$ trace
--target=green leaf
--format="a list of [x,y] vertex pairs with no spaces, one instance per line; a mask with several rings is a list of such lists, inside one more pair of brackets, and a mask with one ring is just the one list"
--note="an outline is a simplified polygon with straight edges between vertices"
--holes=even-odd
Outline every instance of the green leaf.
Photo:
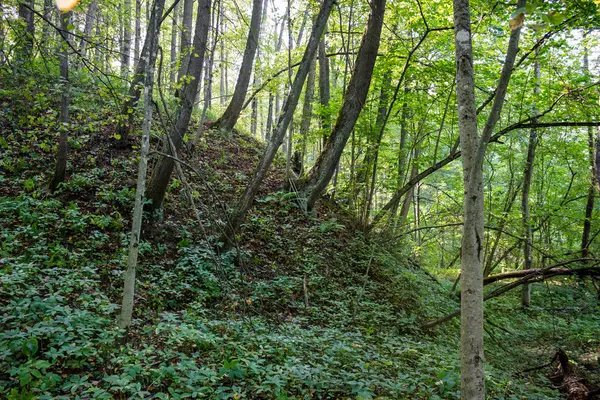
[[24,354],[28,357],[30,358],[37,353],[38,349],[38,342],[36,338],[32,337],[24,342],[21,349]]
[[563,22],[565,18],[562,14],[556,11],[552,11],[547,14],[548,22],[549,22],[553,25],[557,25]]

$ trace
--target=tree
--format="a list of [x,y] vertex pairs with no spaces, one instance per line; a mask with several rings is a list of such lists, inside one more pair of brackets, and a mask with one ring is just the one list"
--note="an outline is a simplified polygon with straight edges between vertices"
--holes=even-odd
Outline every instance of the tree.
[[[491,110],[481,135],[478,135],[472,45],[469,0],[454,0],[454,14],[456,69],[456,81],[458,117],[463,166],[464,197],[463,204],[463,231],[461,249],[461,395],[462,399],[485,399],[483,332],[483,273],[482,269],[484,230],[483,163],[487,146],[495,125],[498,121],[517,54],[520,35],[520,25],[512,30],[509,40],[508,49]],[[525,7],[525,0],[519,0],[517,8]]]
[[136,67],[135,73],[129,87],[128,97],[121,107],[121,112],[117,124],[115,132],[119,139],[119,146],[126,146],[128,142],[133,120],[134,107],[136,106],[141,94],[141,84],[143,83],[146,70],[146,63],[149,59],[153,64],[157,56],[158,48],[158,39],[160,32],[160,27],[164,18],[162,16],[165,0],[156,0],[151,12],[145,39],[140,58]]
[[[192,52],[187,73],[192,78],[182,89],[177,111],[177,117],[173,127],[169,134],[177,152],[179,151],[183,143],[184,136],[188,128],[199,84],[202,77],[203,66],[207,43],[208,31],[210,23],[210,0],[199,0],[195,31]],[[162,156],[154,167],[148,187],[148,199],[153,200],[148,207],[150,211],[155,211],[161,208],[174,165],[174,159]],[[170,153],[169,141],[165,141],[164,146],[164,152]]]
[[299,189],[305,199],[305,207],[310,210],[331,179],[356,121],[364,105],[371,80],[372,74],[378,51],[385,9],[386,0],[372,0],[371,5],[371,11],[364,36],[357,56],[353,73],[344,95],[344,100],[333,129],[324,149],[313,167],[308,174],[307,178],[299,183]]
[[[152,52],[146,52],[141,56],[146,58],[144,62],[145,67],[144,76],[144,116],[142,128],[141,146],[134,207],[127,262],[127,267],[124,278],[124,285],[121,311],[118,323],[119,328],[127,329],[131,326],[132,320],[134,300],[136,272],[142,222],[144,197],[150,140],[150,132],[152,121],[152,93],[154,81],[154,67],[156,56],[152,57]],[[154,0],[152,15],[161,15],[165,0]],[[158,18],[152,18],[149,30],[156,32],[159,22]],[[153,42],[158,40],[158,35],[151,35],[150,47],[156,46]]]
[[[521,201],[523,230],[524,236],[523,250],[524,264],[524,269],[529,270],[533,268],[533,247],[532,249],[533,236],[529,208],[529,202],[530,190],[532,182],[536,145],[537,147],[537,130],[534,128],[530,130],[527,154],[523,176],[523,184]],[[527,308],[530,304],[531,298],[530,284],[525,284],[522,289],[522,305]],[[534,66],[534,72],[536,81],[535,94],[539,96],[540,90],[540,68],[539,61],[536,59]]]
[[60,73],[61,85],[60,132],[57,156],[54,174],[49,186],[50,191],[54,192],[65,179],[67,163],[68,143],[69,104],[69,92],[70,88],[69,77],[69,26],[72,13],[70,11],[60,15],[61,23],[61,33],[64,43],[62,43],[60,54]]
[[18,10],[19,22],[17,29],[17,61],[22,63],[28,61],[32,55],[34,40],[35,27],[34,23],[33,12],[35,5],[34,0],[24,0],[19,2]]
[[131,52],[131,0],[124,0],[124,5],[122,17],[123,19],[123,33],[121,55],[121,75],[125,77],[129,74],[129,67]]
[[80,38],[79,51],[82,56],[85,56],[88,42],[94,25],[97,14],[97,0],[95,0],[90,3],[86,15],[84,31],[84,35]]
[[180,53],[182,57],[178,76],[178,80],[181,81],[182,77],[188,74],[188,70],[192,43],[191,34],[192,34],[193,12],[193,0],[183,0],[182,27],[180,39]]
[[253,0],[253,6],[251,20],[245,49],[234,93],[228,106],[221,117],[215,122],[214,127],[225,131],[231,131],[235,125],[239,117],[243,107],[244,101],[249,84],[257,48],[261,25],[262,7],[263,0]]
[[222,250],[228,249],[234,242],[237,232],[244,221],[247,213],[266,174],[275,157],[277,151],[283,142],[286,132],[298,103],[301,92],[308,74],[321,37],[324,31],[334,0],[324,0],[322,4],[318,15],[314,22],[310,37],[284,105],[276,127],[260,162],[243,194],[238,200],[228,219],[228,223],[219,241],[223,246]]

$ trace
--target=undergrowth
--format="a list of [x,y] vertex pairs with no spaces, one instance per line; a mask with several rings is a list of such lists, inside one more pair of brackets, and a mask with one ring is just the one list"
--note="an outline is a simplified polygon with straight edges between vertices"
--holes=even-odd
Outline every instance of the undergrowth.
[[[194,153],[181,155],[200,172],[188,175],[202,220],[194,220],[185,199],[181,177],[174,176],[165,204],[164,219],[158,223],[145,223],[140,250],[134,324],[125,346],[115,323],[118,315],[134,191],[137,151],[112,147],[113,103],[94,81],[82,81],[74,98],[74,114],[70,129],[69,177],[54,196],[46,193],[56,140],[56,82],[39,83],[38,79],[22,82],[18,89],[1,89],[0,226],[0,397],[12,399],[132,398],[299,399],[318,398],[459,399],[458,321],[452,321],[431,332],[421,331],[421,323],[455,310],[459,303],[451,288],[453,283],[425,272],[406,248],[386,238],[367,239],[353,228],[353,220],[334,203],[322,202],[314,215],[307,215],[298,208],[293,194],[278,191],[284,183],[280,160],[270,173],[240,235],[240,252],[217,255],[212,251],[227,206],[240,194],[264,148],[261,143],[241,133],[228,136],[208,131]],[[544,376],[548,368],[524,374],[523,369],[548,362],[558,346],[569,350],[573,359],[583,364],[599,346],[597,301],[586,288],[573,289],[578,283],[566,279],[552,285],[534,285],[531,310],[521,311],[517,294],[512,293],[487,303],[486,355],[488,360],[486,380],[490,399],[555,399],[559,395]],[[85,114],[76,105],[86,103]]]

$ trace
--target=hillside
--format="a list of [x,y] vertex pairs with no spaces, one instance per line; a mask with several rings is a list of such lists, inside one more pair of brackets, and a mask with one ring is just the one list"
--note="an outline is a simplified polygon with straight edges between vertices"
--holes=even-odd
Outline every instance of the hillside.
[[[117,149],[112,138],[114,127],[110,114],[92,113],[82,110],[72,117],[68,179],[53,196],[46,189],[54,159],[52,113],[55,102],[30,85],[22,98],[9,90],[1,91],[0,238],[0,396],[11,399],[44,398],[172,398],[267,399],[324,398],[459,399],[458,326],[455,320],[428,332],[420,328],[423,323],[457,309],[458,300],[447,277],[436,277],[419,264],[410,248],[390,246],[390,237],[366,236],[356,230],[352,217],[334,202],[322,200],[314,213],[306,214],[296,205],[294,193],[283,192],[284,162],[276,161],[239,236],[239,249],[219,256],[211,249],[222,225],[223,210],[238,197],[264,149],[264,144],[237,130],[231,136],[208,130],[198,147],[181,155],[189,167],[182,168],[201,219],[195,219],[181,175],[171,182],[161,222],[144,221],[133,325],[125,345],[116,327],[131,218],[138,151],[134,140],[131,148]],[[555,364],[524,373],[525,368],[549,363],[558,347],[564,348],[577,363],[578,372],[592,380],[599,370],[593,359],[599,323],[598,304],[591,290],[570,291],[578,283],[565,280],[552,284],[535,284],[533,295],[534,308],[522,312],[518,294],[512,293],[486,303],[488,382],[490,399],[554,399],[560,396],[545,375],[554,370]],[[155,136],[151,149],[160,148]]]

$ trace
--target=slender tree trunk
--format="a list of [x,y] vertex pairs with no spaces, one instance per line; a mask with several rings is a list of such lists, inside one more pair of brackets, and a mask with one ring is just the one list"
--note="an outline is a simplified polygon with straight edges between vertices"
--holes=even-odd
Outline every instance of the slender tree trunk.
[[306,151],[312,116],[312,104],[314,96],[314,90],[316,74],[316,59],[313,59],[307,80],[306,85],[300,130],[300,134],[302,139],[301,152],[302,162],[302,166],[304,166],[306,161]]
[[367,29],[362,41],[356,60],[354,71],[345,92],[343,104],[332,132],[323,151],[308,175],[307,179],[300,184],[302,192],[306,199],[306,208],[310,210],[333,176],[346,143],[365,102],[371,80],[372,74],[378,51],[385,9],[386,0],[372,0],[371,5],[371,12],[367,25]]
[[274,97],[272,93],[270,91],[269,96],[268,108],[267,119],[267,124],[265,134],[265,141],[269,141],[271,137],[271,132],[273,120],[273,103]]
[[64,182],[66,173],[68,146],[69,101],[69,92],[70,88],[69,77],[69,61],[68,57],[69,51],[69,46],[67,42],[69,39],[69,28],[72,12],[69,12],[60,14],[61,22],[61,28],[64,33],[63,41],[60,52],[60,75],[62,90],[61,89],[60,130],[59,143],[55,168],[54,174],[49,186],[51,192],[55,191],[60,183]]
[[[210,9],[211,5],[210,0],[199,0],[192,54],[187,72],[191,76],[192,80],[183,87],[181,99],[176,115],[177,119],[171,133],[169,142],[173,143],[176,151],[179,151],[183,143],[183,138],[188,128],[199,83],[202,77],[202,73],[207,43],[208,31],[210,23]],[[174,160],[171,158],[161,157],[153,170],[152,176],[148,186],[148,199],[153,200],[149,206],[149,211],[155,211],[161,208],[174,165]],[[169,143],[165,142],[165,152],[170,153],[170,147]]]
[[4,8],[2,4],[0,4],[0,67],[3,66],[6,61],[5,56],[5,50],[4,52],[5,47],[4,45],[5,41],[4,20]]
[[[53,0],[44,0],[43,7],[43,15],[45,20],[52,21],[52,13],[55,12],[55,6]],[[42,43],[48,43],[50,38],[52,37],[53,33],[49,24],[44,22],[42,29]]]
[[161,21],[165,0],[155,0],[155,4],[151,7],[152,11],[148,22],[148,26],[145,39],[140,58],[136,67],[136,70],[129,88],[129,96],[122,106],[121,113],[116,129],[116,134],[120,136],[119,143],[120,146],[126,146],[129,139],[134,109],[138,102],[141,94],[141,85],[143,82],[146,69],[146,62],[149,58],[153,63],[157,56]]
[[192,34],[193,14],[193,4],[194,0],[183,0],[183,6],[182,27],[180,41],[180,50],[181,62],[178,76],[178,80],[181,81],[182,77],[188,74],[188,69],[190,61],[190,55],[192,43],[191,34]]
[[323,131],[322,146],[325,147],[331,125],[329,112],[330,90],[329,61],[326,55],[325,34],[319,44],[319,92],[321,109],[321,127]]
[[251,205],[263,179],[284,139],[287,128],[298,103],[301,92],[310,69],[310,64],[316,53],[319,41],[323,33],[333,5],[334,0],[324,0],[321,4],[320,12],[314,22],[310,37],[290,91],[284,105],[276,127],[262,159],[244,193],[238,201],[233,212],[228,220],[230,221],[219,241],[225,250],[235,242],[235,236],[245,218],[247,212]]
[[[520,27],[511,32],[507,53],[492,107],[480,138],[478,135],[472,48],[469,0],[454,0],[454,15],[456,66],[456,83],[460,137],[463,165],[464,197],[464,208],[461,269],[461,398],[467,400],[485,399],[483,331],[483,279],[482,262],[483,256],[484,222],[483,165],[487,145],[500,115],[518,49],[520,34]],[[517,8],[525,7],[525,0],[519,0]]]
[[86,14],[85,25],[84,29],[83,36],[80,41],[79,47],[79,51],[84,57],[86,53],[87,41],[89,40],[94,24],[97,13],[97,0],[94,0],[89,6],[88,10]]
[[121,64],[121,75],[125,77],[129,74],[129,68],[131,52],[131,0],[125,0],[122,14],[123,32],[123,44]]
[[219,28],[220,18],[219,6],[218,3],[216,9],[212,9],[212,21],[216,19],[216,23],[210,23],[214,28],[213,30],[211,46],[208,56],[205,72],[204,102],[201,115],[200,125],[194,138],[193,146],[196,146],[200,139],[203,133],[208,109],[211,108],[212,86],[212,76],[214,57],[219,35],[218,26]]
[[[403,202],[400,213],[399,226],[402,227],[406,224],[406,222],[410,209],[414,195],[416,185],[413,185],[406,195]],[[418,169],[420,152],[418,148],[415,148],[413,154],[412,164],[410,177],[413,178],[418,175]]]
[[171,85],[175,84],[177,79],[177,46],[178,28],[179,4],[176,4],[172,14],[172,29],[171,34],[170,57],[171,64],[170,75],[170,81]]
[[[224,40],[221,40],[220,49],[220,84],[219,88],[220,92],[220,104],[224,105],[226,101],[226,72],[227,66],[226,55],[225,51]],[[224,30],[225,26],[224,17],[223,3],[221,0],[219,3],[220,25],[220,32],[222,33],[226,32]]]
[[[537,131],[534,127],[530,132],[527,156],[524,171],[521,205],[522,211],[522,220],[523,232],[525,240],[523,247],[524,265],[523,269],[528,270],[533,268],[533,261],[532,246],[533,236],[530,218],[529,207],[529,197],[533,174],[533,170],[537,143]],[[530,284],[526,284],[522,286],[522,306],[529,307],[531,300],[531,293]],[[540,94],[540,66],[537,57],[534,66],[536,85],[534,91],[536,99]],[[534,102],[534,114],[538,114],[537,113]]]
[[483,175],[477,159],[479,137],[477,131],[477,125],[471,32],[468,0],[454,0],[454,17],[455,31],[457,96],[460,139],[463,157],[464,197],[464,215],[461,266],[461,396],[463,400],[481,400],[485,399],[483,332],[483,277],[481,261],[483,254],[484,218]]
[[231,131],[234,127],[239,117],[243,107],[244,101],[248,87],[256,53],[261,26],[262,6],[263,0],[253,0],[253,7],[249,31],[241,66],[233,96],[227,108],[219,120],[215,124],[216,127],[224,131]]
[[[406,97],[409,92],[408,88],[405,84],[404,90],[405,98],[402,107],[400,127],[400,140],[398,154],[397,183],[397,187],[399,188],[403,186],[405,178],[405,171],[408,155],[406,151],[406,141],[408,134],[408,130],[407,128],[410,111]],[[398,228],[402,226],[405,220],[400,219],[400,224],[396,215],[397,213],[399,202],[395,202],[391,211],[391,223],[392,231],[396,232]]]
[[[588,154],[590,165],[591,177],[586,204],[584,221],[581,244],[581,258],[587,258],[589,254],[589,247],[595,198],[596,184],[594,170],[594,166],[595,162],[594,157],[594,151],[595,147],[594,140],[594,134],[593,127],[588,127]],[[589,76],[589,67],[588,50],[585,46],[584,51],[583,65],[585,74]],[[584,40],[587,36],[587,30],[584,33]]]
[[135,33],[134,56],[134,63],[137,64],[139,60],[140,54],[140,50],[141,44],[140,46],[141,36],[141,0],[135,0]]
[[[154,81],[154,66],[156,58],[152,59],[152,52],[142,53],[142,59],[138,62],[145,65],[144,78],[144,102],[145,108],[142,129],[141,147],[137,181],[135,201],[132,220],[132,228],[130,236],[127,268],[125,272],[122,305],[118,325],[122,329],[128,329],[131,325],[133,312],[136,272],[139,248],[143,209],[150,140],[150,132],[152,121],[152,93]],[[149,31],[156,32],[156,35],[147,36],[152,42],[149,47],[156,47],[159,29],[158,22],[164,6],[164,0],[156,0],[151,14],[157,15],[157,8],[162,9],[157,18],[150,18]]]
[[[96,41],[100,42],[102,41],[101,34],[101,17],[102,19],[101,13],[99,9],[97,9],[96,17],[95,32]],[[104,66],[102,62],[103,59],[100,50],[100,46],[96,45],[94,51],[94,62],[100,69],[104,69]]]
[[[388,106],[389,97],[388,92],[391,82],[391,71],[389,70],[384,73],[380,95],[378,113],[375,125],[376,136],[371,144],[367,146],[367,150],[363,162],[362,168],[360,169],[361,173],[357,177],[358,184],[366,184],[365,189],[366,197],[364,202],[363,221],[363,225],[366,227],[369,221],[375,187],[379,154],[379,150],[385,129],[383,125],[386,117]],[[367,180],[370,173],[371,179],[370,184]]]
[[33,53],[34,37],[35,30],[33,14],[31,10],[35,7],[34,0],[23,0],[19,2],[18,8],[19,24],[17,27],[17,36],[16,40],[17,44],[17,61],[21,63],[28,62]]

